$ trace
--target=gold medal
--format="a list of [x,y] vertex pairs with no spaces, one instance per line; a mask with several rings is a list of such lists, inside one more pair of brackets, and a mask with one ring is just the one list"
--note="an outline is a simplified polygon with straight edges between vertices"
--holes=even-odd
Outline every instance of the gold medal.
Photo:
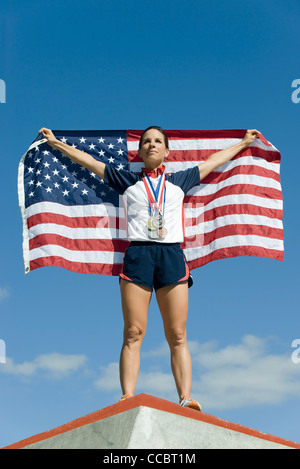
[[157,229],[153,224],[153,217],[150,217],[147,223],[148,229],[148,230],[153,231]]

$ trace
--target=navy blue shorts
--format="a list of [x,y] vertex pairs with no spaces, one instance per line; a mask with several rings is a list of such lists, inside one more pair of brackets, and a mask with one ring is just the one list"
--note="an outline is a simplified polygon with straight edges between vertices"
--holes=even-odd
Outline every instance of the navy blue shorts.
[[188,286],[191,287],[193,282],[187,262],[183,251],[179,243],[170,243],[140,242],[131,242],[125,253],[124,259],[120,274],[120,278],[134,283],[152,288],[156,290],[165,286],[179,284],[188,281]]

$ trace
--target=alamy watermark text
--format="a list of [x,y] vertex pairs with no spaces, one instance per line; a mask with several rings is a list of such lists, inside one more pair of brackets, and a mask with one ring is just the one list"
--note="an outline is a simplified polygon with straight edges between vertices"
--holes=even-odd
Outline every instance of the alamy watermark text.
[[295,349],[292,354],[291,358],[293,363],[298,364],[300,363],[300,339],[294,339],[291,345]]
[[2,79],[0,79],[0,103],[6,103],[6,85],[4,80]]
[[295,89],[292,93],[291,98],[293,103],[297,103],[296,104],[300,102],[300,79],[294,79],[291,85],[292,88],[296,88]]
[[6,345],[4,340],[0,339],[0,363],[6,363]]

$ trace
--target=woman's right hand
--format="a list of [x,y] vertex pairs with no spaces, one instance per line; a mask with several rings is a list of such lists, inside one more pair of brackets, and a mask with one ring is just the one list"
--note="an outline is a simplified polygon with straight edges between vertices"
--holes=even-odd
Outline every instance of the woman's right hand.
[[42,132],[44,136],[47,140],[47,142],[50,146],[54,145],[57,140],[53,133],[50,129],[44,127],[40,129],[39,133],[41,133]]

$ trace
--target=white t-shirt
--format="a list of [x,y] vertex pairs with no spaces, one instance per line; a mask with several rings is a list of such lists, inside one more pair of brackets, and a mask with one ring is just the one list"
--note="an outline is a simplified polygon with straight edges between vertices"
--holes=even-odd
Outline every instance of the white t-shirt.
[[[127,218],[128,241],[151,241],[148,235],[148,221],[151,215],[150,210],[149,201],[143,178],[147,173],[155,191],[162,172],[164,172],[165,168],[150,171],[143,168],[142,173],[135,173],[131,171],[123,170],[106,164],[104,182],[122,195],[125,210]],[[191,188],[200,184],[200,176],[198,166],[197,166],[173,173],[165,174],[165,195],[164,216],[167,233],[165,237],[153,240],[162,243],[181,243],[184,239],[184,213],[183,200],[185,195]]]

